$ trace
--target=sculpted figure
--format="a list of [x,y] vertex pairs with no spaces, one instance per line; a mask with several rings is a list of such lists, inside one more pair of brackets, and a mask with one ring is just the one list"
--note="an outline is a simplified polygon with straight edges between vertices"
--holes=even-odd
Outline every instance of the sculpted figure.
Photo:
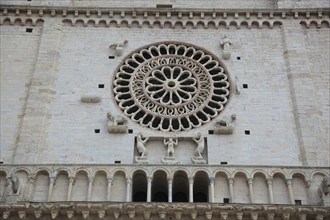
[[121,56],[123,53],[123,47],[127,45],[128,41],[129,40],[124,40],[124,42],[122,43],[116,43],[109,46],[109,48],[114,48],[117,56]]
[[220,120],[216,122],[216,127],[217,127],[214,131],[214,133],[219,134],[232,134],[234,129],[234,125],[233,122],[237,119],[236,114],[233,114],[229,117],[231,118],[225,117],[221,118]]
[[176,137],[175,140],[171,137],[169,138],[167,139],[169,140],[164,139],[164,143],[167,147],[167,157],[174,157],[174,146],[175,148],[178,144],[178,140]]
[[12,176],[7,179],[6,186],[4,193],[4,197],[5,201],[10,202],[16,202],[20,200],[21,199],[22,183],[20,178],[15,174],[12,175]]
[[326,195],[329,195],[330,189],[330,177],[324,177],[320,185],[317,190],[317,193],[320,199],[319,205],[325,205],[324,203],[326,198],[324,198],[328,196]]
[[114,116],[109,112],[108,114],[107,112],[107,118],[110,120],[108,121],[113,123],[109,124],[115,126],[122,125],[123,125],[127,123],[127,120],[121,116]]
[[220,45],[224,46],[223,47],[223,58],[225,59],[229,59],[231,55],[230,49],[230,45],[232,44],[231,40],[225,35],[223,39],[220,41]]
[[204,140],[200,132],[198,133],[196,138],[193,138],[194,142],[198,145],[197,146],[195,150],[195,157],[198,158],[203,158],[202,153],[204,149],[205,145],[204,147]]
[[230,119],[229,119],[225,117],[221,119],[217,122],[217,125],[220,127],[227,127],[231,126],[231,123],[236,120],[236,114],[232,114],[230,117]]
[[139,153],[140,157],[141,158],[146,156],[147,154],[147,150],[145,146],[146,142],[150,139],[148,138],[143,138],[141,133],[139,133],[137,137],[137,149]]

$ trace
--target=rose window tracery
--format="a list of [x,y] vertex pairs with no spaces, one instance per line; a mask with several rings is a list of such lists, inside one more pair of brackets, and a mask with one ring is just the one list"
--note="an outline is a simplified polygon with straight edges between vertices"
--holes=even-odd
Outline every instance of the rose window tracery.
[[196,46],[188,44],[176,42],[163,42],[144,47],[133,52],[119,65],[114,76],[113,85],[113,94],[116,102],[121,110],[132,120],[144,126],[154,129],[164,131],[180,131],[189,130],[203,125],[207,123],[217,116],[223,109],[227,102],[230,94],[230,82],[227,73],[220,61],[212,54]]

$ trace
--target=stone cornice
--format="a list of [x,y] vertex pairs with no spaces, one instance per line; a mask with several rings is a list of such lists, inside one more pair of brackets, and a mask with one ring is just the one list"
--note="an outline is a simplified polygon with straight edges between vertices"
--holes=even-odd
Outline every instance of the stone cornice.
[[213,18],[225,18],[228,16],[236,17],[241,16],[249,18],[251,16],[256,16],[261,19],[263,16],[272,18],[274,16],[284,17],[289,16],[297,18],[298,16],[303,17],[307,17],[314,15],[319,17],[326,16],[330,17],[330,8],[327,7],[323,8],[316,8],[278,9],[205,9],[186,8],[184,9],[178,8],[123,8],[115,7],[111,8],[103,7],[61,7],[57,6],[45,7],[46,6],[12,5],[0,4],[1,11],[1,15],[5,16],[6,14],[11,12],[16,14],[25,13],[37,14],[39,16],[43,16],[47,14],[54,16],[59,15],[63,16],[74,15],[86,15],[86,17],[92,16],[103,17],[110,17],[116,14],[122,17],[122,18],[127,15],[142,15],[147,18],[149,16],[157,16],[157,14],[161,14],[167,16],[167,18],[172,17],[180,18],[180,16],[184,16],[198,18],[203,18],[203,16],[209,16]]
[[15,216],[19,219],[37,219],[48,216],[54,219],[58,217],[66,217],[70,219],[73,217],[79,217],[83,219],[94,216],[98,219],[118,218],[123,219],[134,219],[139,217],[143,219],[151,219],[158,218],[162,219],[169,217],[172,219],[195,219],[198,217],[203,217],[206,219],[219,218],[223,219],[224,216],[243,217],[237,219],[251,219],[252,216],[260,217],[269,218],[271,216],[281,219],[298,218],[301,216],[308,216],[317,219],[327,218],[330,214],[330,207],[312,206],[273,205],[268,205],[262,204],[258,205],[240,204],[221,204],[215,203],[211,204],[201,203],[133,203],[89,202],[65,202],[43,203],[35,203],[23,202],[25,203],[0,204],[0,211],[2,219],[8,219]]

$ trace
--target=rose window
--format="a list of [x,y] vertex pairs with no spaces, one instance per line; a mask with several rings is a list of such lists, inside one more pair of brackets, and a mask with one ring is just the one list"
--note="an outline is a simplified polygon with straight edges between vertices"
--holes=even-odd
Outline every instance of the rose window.
[[116,71],[113,82],[113,90],[115,100],[121,110],[132,120],[144,126],[154,129],[164,131],[184,131],[199,127],[209,122],[221,112],[228,101],[230,90],[230,83],[226,71],[220,61],[212,54],[196,46],[183,43],[173,42],[165,42],[151,45],[135,51],[125,58]]

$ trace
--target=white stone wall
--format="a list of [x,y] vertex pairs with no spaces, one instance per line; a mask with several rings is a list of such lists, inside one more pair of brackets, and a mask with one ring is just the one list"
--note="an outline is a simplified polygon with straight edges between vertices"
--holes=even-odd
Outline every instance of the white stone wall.
[[[321,24],[319,31],[314,28],[306,29],[299,24],[300,20],[277,18],[269,22],[275,26],[270,30],[268,21],[253,21],[256,17],[246,22],[243,17],[237,21],[231,16],[227,22],[228,28],[209,26],[203,30],[198,24],[196,29],[169,28],[125,27],[121,28],[81,26],[76,18],[75,26],[68,26],[60,16],[43,18],[44,27],[33,27],[33,33],[23,33],[34,40],[30,44],[32,55],[23,62],[29,62],[30,67],[29,74],[30,78],[26,79],[12,75],[28,64],[22,64],[20,60],[14,60],[11,65],[9,55],[15,54],[16,40],[10,34],[20,30],[24,32],[24,28],[10,25],[15,23],[17,19],[11,15],[3,20],[2,42],[7,46],[3,50],[2,81],[11,79],[2,88],[2,105],[3,126],[11,127],[2,131],[6,137],[1,139],[3,151],[2,156],[5,162],[13,161],[17,163],[24,159],[28,163],[42,162],[61,163],[113,163],[117,161],[127,164],[133,163],[136,152],[134,148],[134,139],[139,132],[160,140],[154,148],[153,141],[147,144],[151,151],[152,164],[161,163],[160,158],[166,153],[166,149],[160,137],[167,136],[162,133],[143,128],[129,120],[128,127],[134,132],[130,134],[111,134],[107,132],[107,122],[106,113],[122,114],[114,103],[111,92],[111,81],[115,70],[124,57],[132,51],[149,43],[170,40],[192,43],[208,50],[221,58],[222,52],[219,42],[223,36],[228,35],[232,41],[232,57],[228,60],[223,60],[231,78],[232,85],[237,84],[241,94],[232,93],[231,100],[221,115],[237,114],[234,133],[230,135],[209,135],[207,131],[215,128],[214,122],[197,129],[175,135],[188,140],[200,131],[207,139],[207,147],[204,154],[209,164],[226,163],[248,165],[252,160],[254,165],[318,165],[325,166],[329,164],[328,134],[329,126],[328,118],[329,110],[327,105],[329,101],[327,80],[328,72],[327,68],[329,53],[326,48],[329,43],[327,23]],[[196,145],[192,142],[181,141],[177,151],[178,161],[184,164],[191,164],[190,158]],[[109,59],[114,53],[108,48],[110,44],[122,41],[128,39],[123,56]],[[94,104],[80,102],[80,97],[91,94],[101,97],[102,102]],[[305,86],[311,82],[313,94],[312,103],[305,98],[311,91]],[[16,88],[17,83],[30,83],[29,92],[22,86]],[[309,79],[299,78],[300,70],[304,70]],[[10,83],[15,86],[15,98],[9,95],[11,90]],[[17,99],[26,110],[21,120],[23,108],[16,104]],[[23,17],[22,22],[28,24],[28,19]],[[13,105],[19,110],[9,111]],[[237,22],[241,25],[240,29],[235,28]],[[33,23],[38,23],[37,18],[32,18]],[[185,15],[183,22],[190,20]],[[322,47],[322,56],[317,56]],[[312,117],[305,111],[312,111]],[[99,84],[104,84],[104,88],[99,88]],[[95,133],[95,129],[99,129],[101,133]],[[284,23],[281,29],[277,24]],[[243,84],[248,85],[246,89],[242,88]],[[16,51],[16,57],[22,51]],[[250,136],[244,133],[250,130]],[[296,42],[297,37],[303,39]],[[327,21],[325,14],[322,19]],[[84,15],[78,15],[85,20]],[[109,18],[104,21],[109,24]],[[28,60],[34,58],[33,62]]]
[[1,122],[0,137],[1,144],[0,160],[10,162],[12,157],[15,154],[17,142],[20,140],[22,122],[25,112],[29,110],[26,108],[26,101],[28,97],[31,86],[31,81],[35,67],[36,58],[38,55],[38,49],[40,37],[40,28],[35,27],[32,33],[25,32],[27,27],[11,26],[0,26],[1,38],[0,40],[1,44],[0,66],[1,80]]

